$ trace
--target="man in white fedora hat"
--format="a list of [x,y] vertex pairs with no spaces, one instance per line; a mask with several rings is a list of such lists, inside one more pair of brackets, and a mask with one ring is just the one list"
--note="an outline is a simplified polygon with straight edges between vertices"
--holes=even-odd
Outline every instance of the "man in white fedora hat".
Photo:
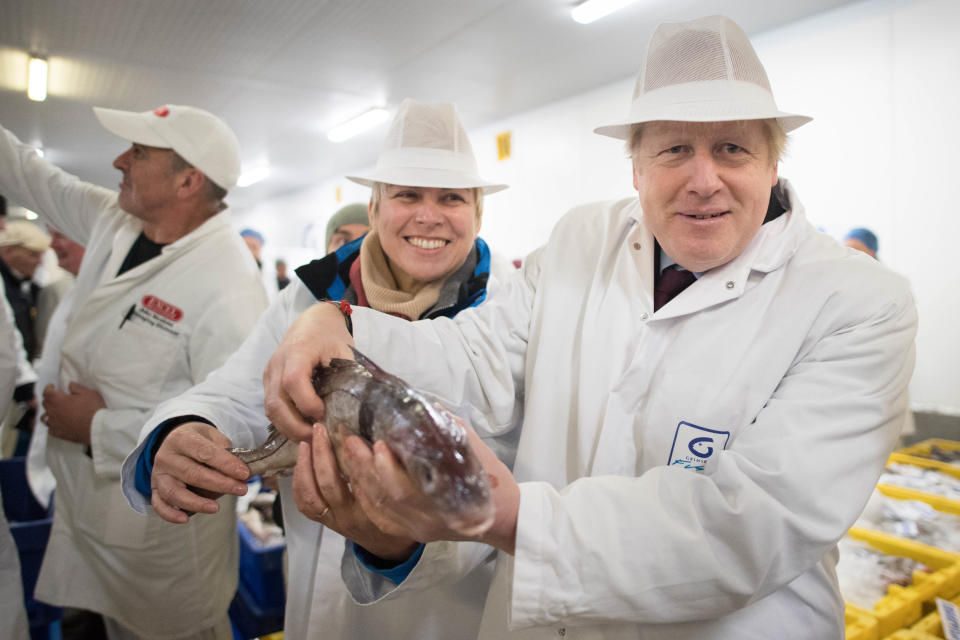
[[[480,235],[484,198],[507,187],[481,178],[469,139],[453,103],[428,104],[408,99],[399,106],[373,170],[347,178],[372,188],[367,211],[371,230],[321,258],[297,268],[292,283],[281,292],[235,355],[197,387],[159,406],[145,426],[141,443],[123,465],[123,488],[133,507],[144,511],[151,503],[155,512],[174,523],[187,521],[184,512],[209,513],[218,507],[211,495],[230,493],[246,475],[245,466],[225,449],[232,440],[233,446],[252,447],[268,439],[260,373],[293,319],[320,300],[340,300],[350,308],[370,307],[405,319],[453,318],[467,309],[486,304],[491,255]],[[371,524],[358,504],[341,500],[349,493],[343,481],[323,489],[314,482],[309,450],[305,448],[293,477],[279,478],[288,560],[284,632],[287,637],[362,640],[393,637],[427,640],[474,640],[480,623],[481,605],[493,570],[491,561],[473,571],[474,580],[452,585],[434,585],[411,599],[362,608],[352,601],[340,578],[340,561],[346,536],[378,557],[406,558],[413,546],[408,538],[386,536]],[[492,439],[491,443],[505,458],[512,457],[516,438]],[[330,504],[338,496],[336,509]]]
[[220,514],[177,529],[155,516],[144,517],[129,510],[119,489],[121,461],[133,449],[144,421],[157,404],[199,382],[237,348],[267,303],[253,259],[230,223],[223,199],[236,182],[241,163],[237,137],[221,119],[202,109],[179,105],[166,105],[141,113],[95,108],[95,115],[107,130],[132,144],[112,163],[122,174],[119,193],[81,181],[47,162],[10,132],[0,131],[0,188],[9,198],[41,214],[53,228],[86,247],[63,330],[45,345],[44,358],[53,382],[42,389],[42,419],[37,428],[48,430],[45,458],[57,481],[54,523],[35,591],[36,599],[77,611],[64,620],[64,637],[70,636],[69,620],[102,622],[109,638],[231,638],[227,611],[237,580],[235,516],[229,503]]
[[[717,16],[657,27],[644,60],[628,119],[597,131],[627,141],[638,198],[576,208],[558,223],[547,244],[524,260],[523,273],[489,304],[463,313],[455,321],[406,324],[362,308],[352,314],[352,338],[336,308],[317,304],[294,323],[264,374],[269,419],[286,434],[302,439],[307,430],[301,415],[322,415],[323,407],[308,381],[313,366],[351,345],[380,355],[378,363],[457,406],[467,406],[478,435],[501,434],[513,424],[520,434],[513,474],[476,438],[472,442],[494,480],[495,523],[465,544],[422,499],[386,446],[348,439],[345,470],[373,521],[389,534],[428,543],[415,548],[407,573],[392,575],[346,551],[343,578],[358,602],[401,601],[431,584],[469,580],[477,541],[498,549],[497,569],[487,597],[479,637],[710,640],[842,638],[845,608],[836,581],[836,543],[858,516],[874,486],[901,426],[914,356],[915,306],[906,281],[865,256],[855,255],[809,225],[798,195],[776,172],[786,133],[809,120],[777,109],[763,67],[742,30],[728,18]],[[338,471],[318,464],[321,485]],[[330,453],[314,445],[316,461]]]

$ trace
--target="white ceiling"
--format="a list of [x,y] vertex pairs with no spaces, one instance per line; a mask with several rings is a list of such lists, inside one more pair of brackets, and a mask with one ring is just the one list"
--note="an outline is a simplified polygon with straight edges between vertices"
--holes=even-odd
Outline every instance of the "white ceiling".
[[[387,124],[339,145],[326,141],[325,130],[378,104],[394,110],[403,98],[455,102],[468,129],[634,75],[647,39],[655,24],[715,13],[727,14],[752,34],[850,2],[846,0],[641,0],[623,11],[587,26],[575,23],[568,14],[575,0],[0,0],[0,122],[23,140],[43,147],[51,161],[83,179],[113,187],[120,179],[110,162],[126,145],[100,128],[89,107],[95,105],[141,111],[166,103],[193,104],[221,115],[239,135],[246,167],[269,161],[274,173],[265,181],[230,193],[234,208],[373,164]],[[36,52],[49,58],[49,97],[42,103],[28,101],[26,94],[26,52]]]

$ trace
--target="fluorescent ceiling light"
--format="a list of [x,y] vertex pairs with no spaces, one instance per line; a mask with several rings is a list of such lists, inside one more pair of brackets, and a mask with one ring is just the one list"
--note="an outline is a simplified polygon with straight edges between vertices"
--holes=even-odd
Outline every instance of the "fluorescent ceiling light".
[[38,219],[38,214],[30,210],[25,210],[24,214],[26,219],[32,221]]
[[243,172],[237,180],[237,187],[244,187],[249,186],[266,178],[271,172],[271,168],[268,166],[260,166]]
[[623,8],[637,0],[586,0],[571,10],[571,15],[576,22],[583,24],[589,24],[607,15]]
[[30,100],[41,102],[45,100],[47,96],[47,79],[48,65],[46,59],[35,57],[31,57],[29,61],[28,70],[28,88],[27,95]]
[[388,119],[390,114],[386,109],[380,108],[373,108],[362,114],[329,130],[327,134],[328,139],[332,142],[342,142],[372,128]]

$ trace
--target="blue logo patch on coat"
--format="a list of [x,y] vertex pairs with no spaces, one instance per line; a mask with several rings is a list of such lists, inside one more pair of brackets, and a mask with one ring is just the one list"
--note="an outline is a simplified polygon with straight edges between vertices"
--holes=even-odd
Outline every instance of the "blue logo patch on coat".
[[682,421],[678,424],[668,462],[668,466],[677,466],[699,472],[703,472],[708,461],[719,451],[725,449],[730,433],[726,431],[720,431],[698,426],[687,422]]

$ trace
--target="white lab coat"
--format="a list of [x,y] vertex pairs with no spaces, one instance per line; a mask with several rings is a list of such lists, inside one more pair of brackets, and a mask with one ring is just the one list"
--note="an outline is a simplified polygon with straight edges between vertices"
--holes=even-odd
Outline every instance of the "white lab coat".
[[[297,509],[289,478],[279,478],[288,557],[288,575],[284,636],[293,640],[312,638],[335,638],[339,640],[367,640],[386,637],[446,640],[474,640],[479,626],[483,600],[492,575],[492,561],[474,566],[470,580],[432,586],[408,601],[387,602],[371,607],[361,607],[352,601],[340,578],[340,564],[345,542],[342,536],[303,516]],[[141,443],[128,457],[123,466],[123,490],[133,508],[142,512],[149,511],[149,503],[134,488],[135,464],[147,435],[164,420],[183,415],[201,415],[231,438],[235,446],[251,448],[267,439],[267,425],[263,404],[262,371],[290,325],[302,311],[316,303],[316,299],[298,278],[294,278],[289,286],[280,292],[243,345],[223,366],[195,388],[177,398],[161,404],[147,422],[141,435]],[[493,444],[504,457],[512,457],[514,442],[499,441]],[[476,545],[485,552],[490,560],[489,549]]]
[[[116,277],[119,267],[143,227],[140,221],[118,208],[116,192],[85,183],[47,163],[5,130],[0,137],[0,191],[27,207],[42,213],[53,226],[87,248],[65,316],[61,349],[47,349],[44,364],[57,372],[56,386],[65,392],[72,381],[98,390],[107,405],[93,416],[90,457],[79,444],[50,438],[45,457],[57,480],[54,523],[36,589],[38,600],[101,612],[147,638],[170,638],[196,632],[222,620],[236,587],[237,547],[233,502],[226,498],[217,517],[192,519],[188,525],[172,525],[153,515],[146,518],[130,511],[120,492],[119,473],[123,459],[135,445],[143,423],[158,403],[191,387],[224,362],[251,329],[267,303],[255,264],[224,211],[214,216],[189,234],[164,247],[160,255]],[[56,353],[60,361],[45,362]]]
[[[24,601],[18,552],[3,509],[0,507],[0,637],[12,640],[26,640],[30,636]],[[0,304],[5,308],[0,310],[0,416],[4,416],[12,398],[18,373],[18,352],[23,353],[22,340],[15,327],[13,316],[5,297],[4,284],[0,280]]]
[[[495,301],[451,319],[405,324],[360,308],[353,315],[357,348],[380,354],[380,366],[452,403],[470,402],[479,432],[488,435],[509,430],[523,410],[523,424],[514,470],[521,490],[515,556],[500,553],[479,636],[483,640],[517,638],[713,640],[842,638],[844,609],[835,577],[836,542],[861,512],[900,430],[914,357],[915,305],[904,278],[812,229],[791,189],[792,211],[765,225],[739,258],[709,272],[655,313],[652,304],[654,242],[636,200],[580,207],[560,221],[546,246],[527,259],[521,273]],[[368,573],[348,554],[344,556],[344,579],[361,603],[401,598],[435,583],[437,575],[455,575],[470,553],[452,554],[453,543],[430,544],[411,574],[397,589]]]

